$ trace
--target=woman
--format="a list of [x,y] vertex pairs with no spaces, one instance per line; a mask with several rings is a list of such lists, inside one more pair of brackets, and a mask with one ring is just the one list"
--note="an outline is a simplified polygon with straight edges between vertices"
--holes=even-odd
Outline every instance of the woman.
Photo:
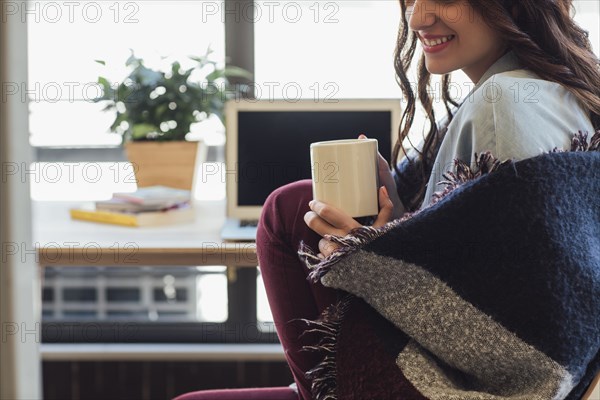
[[[395,58],[396,72],[406,104],[393,157],[393,172],[380,157],[380,212],[372,226],[386,228],[366,233],[392,233],[394,223],[427,209],[426,216],[452,214],[433,206],[440,198],[442,174],[452,169],[455,160],[482,164],[474,155],[489,151],[498,159],[524,160],[571,144],[571,134],[582,130],[592,133],[600,128],[600,75],[598,59],[591,50],[587,35],[570,17],[572,0],[400,0],[402,21]],[[330,355],[335,347],[329,337],[336,324],[307,329],[306,320],[314,320],[345,296],[342,292],[308,280],[309,274],[314,275],[297,256],[300,242],[319,250],[323,265],[342,254],[335,251],[343,240],[329,241],[322,236],[349,237],[361,225],[338,209],[312,200],[311,181],[300,181],[276,190],[265,203],[256,241],[260,266],[277,330],[297,387],[297,394],[288,388],[201,392],[183,396],[181,400],[220,399],[292,399],[301,398],[414,399],[430,398],[483,399],[544,399],[580,395],[584,391],[555,363],[500,329],[485,337],[483,355],[501,350],[496,364],[502,364],[511,354],[521,361],[530,356],[536,363],[520,369],[509,366],[505,377],[501,365],[469,364],[470,357],[482,349],[468,348],[468,352],[457,351],[469,335],[491,327],[483,324],[469,331],[459,325],[452,336],[454,319],[427,321],[411,333],[429,329],[421,343],[408,342],[405,333],[389,329],[394,315],[376,320],[364,307],[352,308],[344,314],[358,321],[344,337],[347,344],[355,335],[359,341],[347,346],[346,360],[350,378],[368,376],[371,382],[352,382],[340,392],[338,383],[337,394],[327,390],[332,377],[318,375],[332,366],[321,363],[323,355],[303,350],[319,343]],[[425,359],[427,352],[417,353],[419,343],[426,346],[439,326],[443,327],[441,347],[429,346],[430,353],[454,362],[454,383],[468,383],[469,392],[439,391],[439,383],[414,368],[415,354]],[[423,142],[407,151],[402,145],[413,125],[417,102],[426,112],[429,121],[437,121],[427,84],[431,74],[442,74],[442,97],[447,115],[436,124],[431,124]],[[322,280],[330,286],[358,293],[369,284],[377,295],[389,281],[399,286],[405,282],[394,281],[393,271],[376,282],[347,269]],[[599,347],[600,321],[580,324],[589,341],[581,340],[554,358],[567,358],[572,353],[583,353],[588,360]],[[531,289],[542,270],[522,271],[522,255],[532,246],[518,248],[519,241],[528,241],[529,228],[519,226],[514,236],[516,275]],[[449,72],[461,69],[476,85],[460,106],[451,99]],[[581,303],[573,302],[579,309],[599,309],[596,281],[576,283],[574,297],[596,290]],[[386,356],[377,342],[383,332],[390,347],[406,347],[398,357],[392,352],[391,363],[405,368],[376,365],[374,359]],[[393,303],[392,312],[435,314],[433,309],[423,306],[417,292],[414,301]],[[396,223],[400,231],[378,247],[388,251],[398,237],[417,249],[424,237],[401,237],[415,227]],[[557,306],[548,313],[563,316],[554,298],[532,297],[509,309],[510,314],[547,302]],[[582,260],[598,251],[587,224],[576,241],[585,250],[578,255]],[[485,215],[486,230],[477,231],[477,236],[485,236],[513,216],[499,209],[499,216]],[[564,190],[575,194],[567,201],[584,208],[587,203],[598,204],[597,199],[579,195],[577,182],[566,181]],[[472,238],[472,247],[460,245],[457,253],[467,253],[467,261],[494,252]],[[550,200],[549,214],[558,213],[560,225],[575,229],[588,221],[566,213],[571,223],[562,223],[562,211]],[[419,45],[422,49],[415,95],[407,74]],[[541,328],[559,332],[561,326],[544,321],[534,314],[522,313],[533,321],[533,340]],[[358,269],[367,272],[384,268],[366,255]],[[475,282],[503,301],[506,291]],[[472,212],[457,208],[454,224],[459,224]],[[429,233],[444,240],[455,233],[443,225],[444,231]],[[363,325],[375,325],[376,335],[360,336]],[[482,317],[468,306],[459,312],[469,314],[468,321]],[[462,300],[440,296],[444,287],[435,294],[451,306]],[[600,357],[596,356],[596,364],[590,363],[589,372],[595,374],[600,367]],[[560,280],[552,283],[556,292],[570,285]],[[539,347],[560,347],[560,343],[541,340]],[[545,375],[558,374],[558,390]],[[540,228],[535,234],[548,236],[543,223]],[[527,168],[515,168],[515,172],[525,174]],[[403,270],[415,269],[413,265],[403,265]],[[469,382],[474,375],[483,382]],[[443,362],[431,370],[440,372]],[[337,285],[346,275],[349,282]],[[511,396],[523,389],[526,395]],[[589,337],[596,341],[592,350]],[[468,274],[460,280],[473,280]],[[510,294],[523,299],[523,293]],[[507,277],[496,276],[498,283]],[[597,177],[590,181],[598,187]],[[422,391],[413,391],[420,383]],[[370,339],[367,347],[361,340]]]
[[[425,209],[435,201],[439,183],[457,158],[473,164],[475,155],[489,150],[498,159],[523,160],[557,148],[569,148],[572,133],[582,130],[592,133],[600,128],[600,75],[598,59],[593,53],[586,33],[576,25],[570,15],[572,5],[570,0],[499,0],[419,1],[401,0],[402,22],[395,58],[395,67],[406,104],[393,157],[394,172],[380,161],[380,177],[385,185],[379,190],[380,212],[373,226],[380,227],[405,213]],[[307,332],[302,319],[314,320],[329,306],[338,300],[339,291],[307,281],[309,270],[298,258],[298,246],[301,241],[313,248],[319,248],[321,260],[335,252],[338,245],[321,237],[327,235],[344,236],[361,225],[341,211],[320,202],[312,202],[311,182],[303,181],[281,188],[273,193],[265,204],[257,238],[260,266],[277,329],[301,398],[312,399],[311,384],[305,374],[319,363],[323,355],[303,351],[303,347],[318,342],[322,334],[314,330]],[[431,74],[443,74],[442,97],[447,115],[437,124],[432,124],[422,143],[407,152],[402,144],[413,126],[417,103],[425,110],[429,121],[436,121],[432,100],[427,87]],[[460,106],[449,97],[450,72],[461,69],[476,85]],[[418,46],[424,53],[419,59],[417,93],[413,91],[407,73],[416,56]]]

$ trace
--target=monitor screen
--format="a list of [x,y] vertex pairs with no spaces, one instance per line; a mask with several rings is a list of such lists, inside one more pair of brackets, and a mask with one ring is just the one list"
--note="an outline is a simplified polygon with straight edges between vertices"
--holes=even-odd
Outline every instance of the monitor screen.
[[367,137],[377,139],[380,153],[389,161],[391,154],[391,139],[393,126],[391,111],[238,111],[238,163],[237,168],[238,206],[262,206],[269,194],[279,187],[298,180],[311,178],[310,151],[310,144],[319,141],[357,138],[363,132]]

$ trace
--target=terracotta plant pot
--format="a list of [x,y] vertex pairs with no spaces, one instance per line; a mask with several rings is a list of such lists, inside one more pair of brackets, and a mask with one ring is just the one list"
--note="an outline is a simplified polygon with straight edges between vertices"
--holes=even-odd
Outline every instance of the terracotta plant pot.
[[205,147],[202,142],[180,141],[134,141],[125,143],[125,150],[128,159],[133,165],[138,187],[145,187],[155,185],[163,185],[183,189],[192,190],[196,162],[202,162],[201,150]]

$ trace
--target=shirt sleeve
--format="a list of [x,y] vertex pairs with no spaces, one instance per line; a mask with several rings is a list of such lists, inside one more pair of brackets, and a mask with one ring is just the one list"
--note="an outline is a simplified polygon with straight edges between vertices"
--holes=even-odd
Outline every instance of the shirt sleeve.
[[422,207],[426,207],[431,203],[434,193],[443,189],[438,183],[444,180],[443,173],[454,170],[454,161],[458,159],[474,166],[476,156],[488,150],[498,159],[502,161],[509,159],[516,161],[536,156],[556,149],[569,149],[572,136],[580,130],[593,134],[593,128],[588,113],[578,102],[574,95],[560,84],[543,80],[526,70],[516,70],[494,75],[484,83],[463,102],[450,125],[439,150],[427,185],[427,189]]
[[477,95],[478,104],[471,116],[469,123],[465,124],[459,140],[459,148],[468,161],[474,162],[476,154],[489,150],[499,160],[511,159],[515,161],[533,157],[557,148],[569,149],[571,136],[578,131],[591,128],[591,123],[572,94],[559,84],[542,80],[525,75],[508,77],[498,73],[485,83]]

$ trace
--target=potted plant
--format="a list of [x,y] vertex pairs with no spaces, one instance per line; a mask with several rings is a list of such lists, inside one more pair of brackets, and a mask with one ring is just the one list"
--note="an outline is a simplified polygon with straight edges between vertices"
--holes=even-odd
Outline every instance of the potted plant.
[[[178,61],[172,62],[168,71],[162,71],[148,68],[141,58],[136,57],[133,51],[126,64],[131,70],[129,74],[122,82],[113,84],[104,77],[98,77],[98,84],[103,88],[103,95],[94,101],[106,103],[103,111],[116,111],[116,116],[110,128],[114,132],[121,134],[128,159],[133,165],[138,186],[142,187],[160,184],[189,190],[192,186],[196,160],[202,144],[197,141],[185,140],[191,125],[215,115],[223,121],[223,109],[225,101],[241,94],[244,86],[233,86],[228,78],[239,77],[248,79],[252,76],[246,71],[237,67],[228,67],[222,68],[210,58],[212,52],[209,48],[205,55],[198,57],[189,57],[195,64],[190,68],[184,69]],[[105,66],[103,61],[96,61]]]

